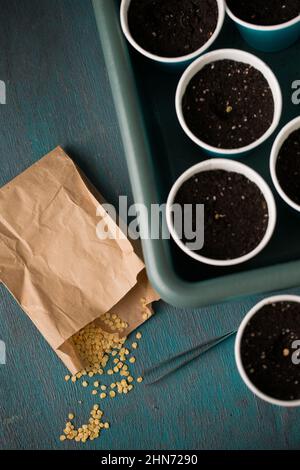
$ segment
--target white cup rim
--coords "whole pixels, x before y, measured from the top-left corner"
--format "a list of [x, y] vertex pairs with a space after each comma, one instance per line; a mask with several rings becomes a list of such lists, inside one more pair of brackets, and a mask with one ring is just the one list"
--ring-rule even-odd
[[[186, 69], [181, 78], [177, 87], [175, 103], [177, 116], [181, 126], [184, 131], [192, 141], [209, 152], [214, 154], [231, 156], [241, 154], [252, 150], [260, 145], [270, 137], [277, 127], [280, 121], [282, 110], [282, 95], [279, 83], [274, 73], [266, 63], [254, 55], [239, 49], [220, 49], [205, 54], [196, 60]], [[248, 145], [243, 147], [232, 149], [225, 149], [213, 146], [196, 137], [186, 124], [182, 108], [182, 99], [188, 85], [193, 77], [207, 64], [224, 59], [233, 60], [251, 65], [261, 72], [267, 80], [273, 95], [274, 103], [274, 114], [272, 124], [260, 138]]]
[[122, 30], [128, 41], [138, 52], [150, 59], [161, 63], [172, 64], [181, 63], [193, 60], [208, 49], [214, 42], [217, 38], [223, 26], [225, 18], [225, 5], [224, 0], [216, 0], [218, 8], [218, 20], [217, 25], [214, 32], [208, 41], [202, 46], [195, 51], [186, 55], [181, 56], [177, 57], [165, 57], [154, 54], [148, 51], [142, 47], [136, 42], [131, 33], [128, 24], [128, 10], [131, 0], [122, 0], [120, 11], [120, 17]]
[[257, 396], [263, 400], [271, 404], [279, 406], [288, 407], [296, 407], [300, 406], [300, 399], [294, 400], [282, 400], [274, 398], [268, 395], [261, 391], [253, 384], [245, 370], [242, 362], [241, 353], [241, 343], [244, 332], [247, 325], [250, 319], [264, 306], [268, 304], [285, 301], [291, 302], [295, 302], [300, 303], [300, 296], [292, 295], [275, 295], [267, 298], [257, 303], [246, 315], [240, 325], [236, 336], [235, 345], [235, 358], [238, 371], [242, 379], [249, 389]]
[[277, 192], [284, 201], [293, 209], [300, 212], [300, 205], [293, 201], [285, 192], [282, 188], [279, 182], [277, 175], [276, 169], [276, 165], [279, 153], [281, 148], [284, 143], [293, 132], [300, 128], [300, 115], [287, 124], [283, 128], [279, 133], [277, 137], [274, 142], [271, 152], [270, 161], [270, 169], [272, 180]]
[[[226, 267], [243, 263], [253, 258], [263, 250], [270, 240], [274, 232], [277, 218], [277, 213], [275, 201], [271, 190], [265, 181], [256, 171], [244, 164], [234, 160], [213, 158], [199, 163], [186, 170], [175, 182], [172, 187], [167, 201], [166, 212], [166, 216], [168, 229], [175, 243], [190, 257], [198, 261], [213, 266]], [[257, 246], [252, 251], [241, 257], [228, 260], [219, 260], [208, 258], [192, 251], [186, 246], [178, 236], [173, 225], [172, 209], [176, 195], [182, 184], [194, 175], [203, 171], [212, 171], [222, 169], [226, 171], [230, 171], [242, 174], [255, 183], [261, 191], [267, 203], [269, 216], [269, 223], [265, 235]]]
[[299, 15], [292, 19], [286, 22], [278, 24], [279, 25], [272, 25], [266, 26], [253, 24], [241, 19], [235, 15], [232, 11], [228, 6], [227, 1], [225, 0], [226, 10], [226, 11], [228, 15], [233, 21], [242, 26], [249, 29], [257, 31], [268, 32], [278, 31], [283, 29], [288, 28], [300, 22], [300, 15]]

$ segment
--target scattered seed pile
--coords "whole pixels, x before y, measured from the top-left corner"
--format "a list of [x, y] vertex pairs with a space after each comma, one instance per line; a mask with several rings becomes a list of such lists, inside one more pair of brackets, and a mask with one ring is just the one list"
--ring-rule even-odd
[[203, 46], [210, 38], [216, 29], [218, 18], [218, 9], [216, 0], [136, 0], [132, 0], [128, 12], [128, 20], [130, 32], [137, 43], [147, 51], [163, 57], [176, 57], [186, 55], [193, 52]]
[[241, 343], [241, 350], [242, 362], [246, 372], [253, 384], [261, 391], [272, 397], [283, 400], [294, 400], [300, 398], [300, 365], [294, 364], [292, 359], [294, 352], [297, 357], [297, 349], [293, 348], [293, 342], [300, 339], [300, 307], [298, 303], [292, 302], [278, 302], [265, 306], [251, 319], [246, 328]]
[[284, 143], [279, 152], [279, 153], [276, 165], [276, 172], [280, 185], [283, 190], [295, 203], [300, 204], [300, 128], [291, 134]]
[[[138, 347], [138, 342], [143, 337], [140, 332], [136, 332], [136, 341], [132, 342], [130, 349], [125, 345], [126, 337], [121, 335], [129, 325], [113, 313], [105, 313], [100, 319], [111, 332], [106, 331], [96, 323], [89, 324], [72, 338], [73, 342], [82, 361], [85, 365], [85, 369], [72, 376], [66, 374], [65, 381], [70, 381], [74, 383], [82, 379], [81, 383], [82, 387], [92, 389], [90, 394], [103, 400], [108, 398], [113, 399], [119, 394], [129, 394], [133, 389], [135, 383], [140, 384], [143, 380], [142, 376], [135, 379], [129, 368], [135, 364], [136, 358], [133, 353]], [[75, 413], [70, 413], [60, 440], [65, 441], [66, 439], [84, 443], [88, 440], [93, 440], [99, 437], [102, 430], [110, 429], [109, 423], [101, 420], [104, 413], [96, 402], [91, 411], [89, 421], [76, 429], [73, 423]], [[145, 299], [141, 299], [143, 319], [149, 318], [149, 312]]]
[[267, 81], [261, 72], [247, 64], [229, 60], [220, 60], [206, 66], [195, 75], [188, 85], [182, 101], [184, 117], [187, 125], [194, 135], [206, 143], [215, 147], [227, 149], [241, 148], [254, 142], [262, 136], [272, 124], [274, 113], [274, 101], [272, 92]]
[[99, 437], [101, 432], [103, 429], [107, 430], [110, 426], [108, 422], [102, 421], [103, 411], [99, 409], [99, 405], [96, 403], [90, 413], [90, 418], [88, 424], [84, 424], [76, 430], [75, 427], [72, 423], [75, 417], [73, 413], [68, 414], [69, 421], [67, 421], [64, 432], [60, 437], [61, 442], [65, 441], [66, 439], [84, 443], [88, 440], [93, 440]]
[[[198, 204], [204, 204], [204, 248], [197, 253], [203, 256], [218, 260], [227, 260], [241, 257], [256, 248], [264, 236], [268, 225], [269, 215], [266, 201], [258, 186], [241, 174], [219, 170], [200, 172], [184, 183], [176, 195], [175, 202], [181, 205], [190, 204], [194, 206]], [[193, 210], [193, 230], [196, 230], [196, 210]], [[183, 240], [184, 244], [189, 240]]]
[[300, 15], [300, 0], [250, 0], [227, 0], [228, 7], [237, 17], [249, 23], [264, 26], [269, 26], [281, 24], [291, 20], [299, 15]]

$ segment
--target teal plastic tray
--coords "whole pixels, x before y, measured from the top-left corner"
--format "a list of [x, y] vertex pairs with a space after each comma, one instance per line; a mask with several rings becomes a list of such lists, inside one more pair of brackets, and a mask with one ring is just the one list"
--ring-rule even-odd
[[[175, 91], [183, 70], [168, 70], [139, 55], [128, 44], [121, 31], [119, 17], [119, 0], [93, 0], [94, 8], [122, 136], [135, 202], [145, 204], [148, 208], [153, 203], [165, 203], [171, 187], [177, 177], [190, 166], [208, 157], [185, 136], [177, 120], [175, 110]], [[181, 252], [171, 240], [143, 240], [143, 249], [149, 277], [153, 285], [165, 301], [177, 307], [199, 307], [247, 295], [296, 287], [300, 286], [300, 218], [287, 207], [275, 193], [269, 174], [269, 154], [278, 129], [274, 135], [256, 151], [240, 160], [254, 168], [267, 180], [275, 194], [278, 210], [278, 222], [275, 234], [269, 245], [259, 256], [247, 263], [231, 268], [214, 268], [194, 261]], [[252, 50], [242, 39], [232, 23], [227, 18], [222, 33], [212, 49], [231, 47], [247, 50], [259, 56], [272, 67], [281, 84], [284, 100], [283, 118], [280, 127], [300, 113], [300, 107], [292, 104], [292, 82], [300, 77], [300, 43], [281, 53], [263, 53]]]

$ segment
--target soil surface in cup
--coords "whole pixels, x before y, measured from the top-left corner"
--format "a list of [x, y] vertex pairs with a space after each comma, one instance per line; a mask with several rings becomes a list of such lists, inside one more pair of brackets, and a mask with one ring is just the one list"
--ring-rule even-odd
[[281, 400], [293, 400], [300, 399], [300, 342], [298, 345], [293, 342], [300, 340], [300, 304], [296, 302], [277, 302], [275, 303], [266, 305], [259, 310], [250, 320], [244, 332], [241, 343], [241, 357], [243, 366], [250, 380], [260, 391], [273, 398]]
[[218, 5], [216, 0], [132, 0], [128, 12], [128, 23], [130, 32], [135, 41], [144, 49], [149, 52], [156, 55], [167, 58], [178, 57], [190, 54], [203, 46], [212, 36], [217, 26], [218, 18]]
[[300, 13], [300, 0], [227, 0], [227, 4], [229, 8], [236, 17], [251, 24], [262, 26], [271, 26], [285, 23], [297, 17]]
[[[197, 221], [196, 204], [204, 204], [204, 247], [195, 253], [214, 260], [229, 260], [238, 258], [249, 253], [257, 247], [266, 233], [269, 217], [267, 204], [264, 196], [257, 185], [241, 174], [222, 170], [213, 170], [199, 173], [188, 180], [181, 186], [175, 198], [175, 202], [183, 207], [186, 203], [192, 205], [192, 225], [194, 233], [199, 227], [199, 221]], [[189, 241], [183, 236], [182, 240], [186, 245]]]
[[266, 132], [273, 122], [274, 114], [274, 98], [268, 83], [262, 73], [250, 65], [230, 60], [220, 60], [205, 66], [194, 76], [188, 85], [182, 101], [183, 114], [187, 126], [197, 138], [214, 147], [225, 149], [235, 149], [247, 146], [259, 139]]
[[277, 178], [282, 189], [289, 198], [297, 204], [300, 205], [300, 128], [292, 133], [289, 136], [282, 146], [277, 157], [276, 168]]

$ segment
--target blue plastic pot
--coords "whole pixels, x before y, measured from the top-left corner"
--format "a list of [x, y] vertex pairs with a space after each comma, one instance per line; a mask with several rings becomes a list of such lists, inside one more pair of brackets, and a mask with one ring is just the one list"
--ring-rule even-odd
[[234, 21], [245, 41], [251, 45], [255, 49], [267, 52], [274, 52], [285, 49], [297, 41], [300, 36], [300, 16], [299, 16], [288, 22], [273, 26], [262, 26], [249, 23], [240, 19], [234, 15], [226, 4], [226, 11], [230, 18]]

